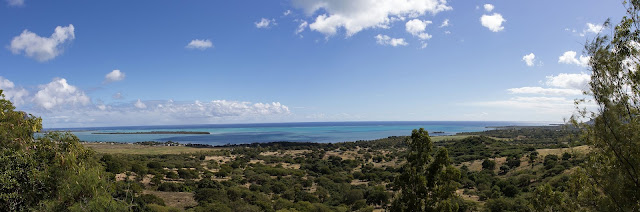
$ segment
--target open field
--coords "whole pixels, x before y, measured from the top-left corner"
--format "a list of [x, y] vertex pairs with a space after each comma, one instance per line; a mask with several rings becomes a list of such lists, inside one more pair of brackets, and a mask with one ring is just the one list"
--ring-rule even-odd
[[551, 154], [557, 155], [561, 155], [566, 152], [573, 153], [580, 153], [584, 154], [589, 152], [590, 151], [590, 147], [586, 145], [581, 145], [583, 146], [578, 146], [570, 148], [547, 149], [539, 149], [537, 150], [540, 155], [544, 157], [545, 156]]
[[152, 146], [129, 144], [123, 144], [101, 143], [83, 143], [84, 146], [92, 149], [99, 153], [108, 154], [144, 154], [153, 155], [170, 154], [193, 153], [204, 151], [220, 150], [224, 148], [199, 148], [179, 146]]

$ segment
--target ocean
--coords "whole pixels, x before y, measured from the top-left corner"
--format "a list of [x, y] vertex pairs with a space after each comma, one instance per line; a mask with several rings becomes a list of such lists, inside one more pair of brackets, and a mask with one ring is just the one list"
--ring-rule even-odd
[[[187, 143], [217, 145], [272, 142], [279, 141], [329, 143], [364, 140], [371, 140], [393, 136], [405, 136], [410, 135], [413, 129], [424, 128], [429, 131], [432, 136], [454, 135], [460, 132], [473, 132], [489, 130], [497, 126], [539, 126], [551, 124], [538, 122], [492, 122], [470, 121], [385, 121], [383, 122], [320, 122], [286, 123], [236, 124], [181, 125], [177, 126], [137, 126], [115, 127], [71, 128], [46, 129], [50, 130], [57, 130], [70, 131], [82, 141], [88, 141], [92, 142], [103, 141], [116, 142], [169, 141]], [[150, 132], [152, 131], [184, 131], [207, 132], [211, 134], [93, 134], [96, 133], [115, 133]]]

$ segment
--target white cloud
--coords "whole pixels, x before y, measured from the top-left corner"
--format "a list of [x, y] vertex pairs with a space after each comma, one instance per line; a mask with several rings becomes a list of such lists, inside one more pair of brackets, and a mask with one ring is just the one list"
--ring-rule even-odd
[[213, 46], [212, 42], [208, 39], [204, 40], [197, 39], [193, 39], [187, 46], [184, 47], [190, 49], [195, 49], [204, 50], [208, 48], [212, 48]]
[[54, 33], [49, 37], [41, 37], [34, 33], [27, 30], [24, 30], [20, 35], [13, 38], [9, 48], [13, 54], [23, 54], [40, 62], [48, 61], [60, 55], [63, 51], [63, 45], [75, 39], [74, 26], [70, 24], [69, 26], [64, 27], [60, 26], [56, 27]]
[[596, 24], [588, 23], [587, 22], [587, 27], [586, 31], [589, 32], [596, 34], [601, 32], [604, 28], [604, 27], [605, 26]]
[[413, 19], [407, 22], [406, 21], [405, 27], [406, 31], [419, 38], [422, 40], [427, 40], [431, 38], [432, 36], [424, 31], [426, 30], [426, 26], [432, 23], [431, 21], [427, 21], [427, 20], [423, 21], [418, 19]]
[[591, 75], [582, 73], [580, 74], [572, 74], [562, 73], [555, 76], [546, 76], [547, 79], [545, 83], [548, 86], [556, 87], [561, 88], [567, 88], [571, 89], [584, 90], [588, 89], [588, 84], [591, 79]]
[[474, 103], [477, 105], [495, 108], [502, 113], [512, 114], [510, 116], [516, 116], [524, 113], [535, 116], [538, 115], [545, 117], [551, 117], [558, 119], [561, 117], [568, 117], [575, 111], [573, 99], [562, 97], [514, 97], [507, 100], [503, 100], [482, 102]]
[[483, 6], [485, 10], [485, 11], [490, 12], [494, 9], [494, 5], [490, 4], [484, 4]]
[[0, 90], [3, 90], [3, 94], [5, 95], [5, 98], [13, 102], [15, 106], [19, 106], [25, 103], [26, 100], [29, 94], [29, 92], [25, 89], [20, 87], [16, 87], [14, 83], [11, 81], [1, 76], [0, 77]]
[[377, 43], [381, 45], [388, 45], [396, 47], [397, 46], [405, 46], [409, 44], [402, 38], [392, 38], [386, 35], [378, 34], [379, 35], [375, 36], [376, 40]]
[[[45, 127], [77, 127], [121, 125], [146, 125], [150, 123], [159, 124], [190, 124], [271, 122], [289, 117], [291, 113], [288, 107], [278, 102], [263, 103], [223, 100], [215, 100], [207, 102], [175, 102], [171, 100], [149, 101], [138, 100], [128, 104], [118, 102], [107, 104], [99, 100], [95, 103], [80, 89], [67, 83], [66, 79], [56, 78], [47, 84], [39, 86], [38, 91], [35, 95], [29, 96], [29, 92], [0, 76], [0, 88], [11, 102], [24, 102], [19, 109], [43, 117]], [[122, 97], [122, 93], [115, 93], [114, 98], [118, 99]]]
[[114, 99], [123, 99], [124, 98], [121, 92], [119, 92], [115, 93], [112, 97]]
[[401, 20], [408, 17], [413, 18], [418, 17], [427, 13], [436, 14], [443, 11], [451, 10], [452, 8], [448, 6], [446, 0], [388, 0], [384, 1], [364, 0], [293, 0], [293, 3], [296, 7], [304, 9], [308, 16], [312, 16], [320, 10], [320, 14], [315, 17], [313, 22], [309, 24], [310, 29], [322, 33], [327, 37], [335, 35], [339, 29], [345, 29], [347, 38], [365, 29], [374, 28], [389, 28], [392, 20]]
[[138, 98], [137, 102], [134, 103], [134, 105], [136, 108], [143, 109], [147, 108], [147, 105], [144, 103], [139, 99]]
[[539, 94], [543, 95], [562, 96], [577, 96], [582, 94], [582, 91], [578, 89], [555, 88], [553, 88], [531, 87], [522, 87], [518, 88], [514, 88], [508, 89], [509, 92], [513, 94]]
[[295, 32], [295, 34], [297, 34], [301, 33], [307, 28], [308, 24], [306, 21], [302, 21]]
[[574, 51], [568, 51], [562, 54], [559, 58], [558, 63], [571, 64], [573, 64], [584, 67], [587, 67], [590, 59], [590, 57], [581, 55], [577, 59], [577, 53]]
[[6, 0], [9, 6], [24, 6], [24, 4], [25, 0]]
[[55, 109], [59, 106], [67, 105], [76, 106], [82, 105], [83, 106], [92, 102], [89, 97], [85, 95], [86, 94], [76, 87], [68, 84], [65, 78], [55, 78], [49, 83], [45, 85], [39, 85], [39, 91], [34, 95], [33, 102], [37, 105], [47, 110]]
[[530, 53], [530, 54], [523, 56], [522, 60], [526, 63], [526, 65], [530, 67], [535, 65], [535, 57], [534, 53]]
[[257, 28], [270, 28], [272, 26], [277, 25], [275, 21], [275, 19], [271, 19], [261, 18], [262, 19], [258, 22], [256, 22], [254, 23]]
[[449, 19], [445, 19], [440, 26], [440, 28], [449, 26]]
[[486, 27], [492, 31], [494, 32], [498, 32], [503, 30], [505, 28], [501, 25], [506, 21], [501, 14], [497, 13], [493, 13], [492, 15], [483, 15], [480, 19], [482, 26]]
[[113, 71], [105, 75], [105, 82], [107, 83], [119, 81], [124, 80], [125, 76], [125, 73], [124, 73], [119, 70], [113, 70]]
[[45, 126], [50, 127], [62, 127], [124, 125], [148, 125], [149, 123], [158, 124], [199, 124], [222, 123], [253, 123], [263, 121], [271, 122], [280, 118], [289, 116], [291, 113], [288, 107], [278, 102], [264, 103], [257, 103], [223, 100], [216, 100], [205, 102], [196, 101], [186, 102], [175, 102], [170, 100], [152, 101], [146, 101], [138, 100], [132, 104], [113, 104], [109, 105], [101, 104], [92, 105], [74, 110], [68, 110], [45, 113], [40, 113], [43, 117]]
[[291, 10], [285, 10], [287, 11], [283, 12], [283, 15], [286, 16], [290, 15], [292, 12]]

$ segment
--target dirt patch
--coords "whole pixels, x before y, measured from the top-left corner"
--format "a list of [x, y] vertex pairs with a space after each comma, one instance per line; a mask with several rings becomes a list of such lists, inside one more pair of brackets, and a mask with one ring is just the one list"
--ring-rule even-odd
[[149, 186], [151, 182], [151, 179], [153, 179], [154, 175], [148, 174], [144, 176], [142, 182], [145, 186]]
[[[116, 181], [124, 181], [127, 177], [127, 174], [125, 173], [119, 173], [121, 174], [116, 174], [115, 179], [116, 177]], [[128, 176], [129, 180], [135, 180], [136, 178], [136, 176], [132, 175]]]
[[283, 168], [290, 169], [300, 169], [301, 165], [299, 164], [283, 163], [279, 163], [281, 164]]
[[182, 209], [184, 210], [185, 208], [192, 207], [197, 205], [197, 203], [194, 198], [194, 194], [189, 192], [167, 192], [157, 191], [145, 190], [144, 189], [143, 194], [152, 194], [159, 197], [164, 200], [165, 204], [168, 206], [177, 208]]
[[360, 180], [352, 180], [350, 184], [353, 185], [367, 185], [368, 183], [368, 182]]
[[262, 160], [251, 159], [249, 162], [249, 164], [256, 164], [260, 163], [261, 164], [265, 164], [265, 162], [266, 161]]

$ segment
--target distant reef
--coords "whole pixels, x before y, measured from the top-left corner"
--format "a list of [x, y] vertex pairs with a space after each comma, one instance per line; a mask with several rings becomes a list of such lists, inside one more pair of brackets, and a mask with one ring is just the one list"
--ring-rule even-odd
[[206, 132], [188, 131], [153, 131], [149, 132], [95, 132], [91, 134], [210, 134], [210, 132]]

